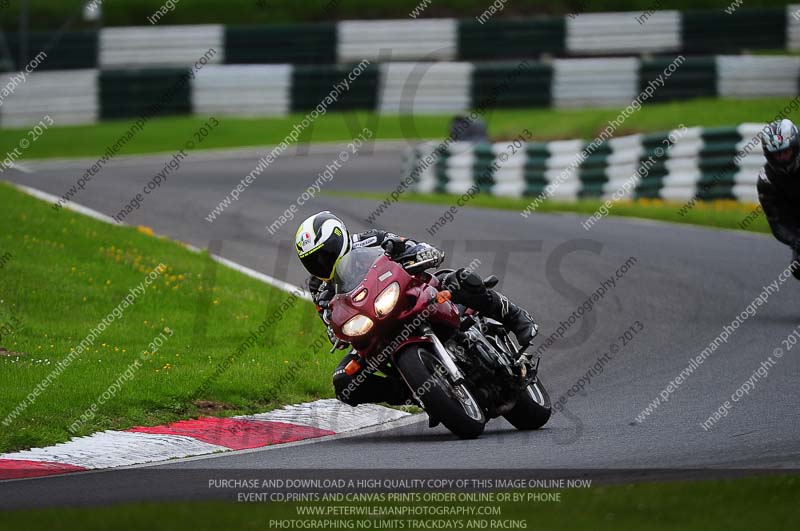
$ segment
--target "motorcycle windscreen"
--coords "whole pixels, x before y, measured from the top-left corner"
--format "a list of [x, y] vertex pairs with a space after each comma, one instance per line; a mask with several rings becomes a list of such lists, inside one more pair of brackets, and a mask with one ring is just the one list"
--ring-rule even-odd
[[357, 287], [367, 275], [370, 268], [378, 258], [384, 255], [383, 249], [376, 247], [363, 247], [353, 249], [342, 258], [336, 268], [334, 280], [337, 293], [348, 293]]

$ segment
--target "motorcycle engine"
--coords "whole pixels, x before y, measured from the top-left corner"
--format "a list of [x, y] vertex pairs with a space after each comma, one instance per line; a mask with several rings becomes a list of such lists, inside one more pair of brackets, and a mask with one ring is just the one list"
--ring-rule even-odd
[[509, 358], [499, 346], [492, 343], [492, 338], [487, 338], [475, 325], [449, 341], [446, 346], [455, 356], [464, 371], [471, 388], [476, 392], [476, 398], [482, 406], [488, 410], [490, 416], [494, 417], [502, 415], [513, 407], [520, 392], [518, 379], [509, 362]]

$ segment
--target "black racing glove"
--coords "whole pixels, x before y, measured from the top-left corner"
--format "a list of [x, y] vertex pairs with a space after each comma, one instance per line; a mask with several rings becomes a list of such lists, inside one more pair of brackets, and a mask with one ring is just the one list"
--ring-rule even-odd
[[472, 294], [482, 294], [486, 291], [482, 279], [476, 274], [463, 268], [460, 268], [446, 275], [442, 280], [443, 287], [453, 292], [462, 292]]
[[330, 326], [328, 326], [326, 330], [330, 342], [334, 345], [336, 349], [342, 350], [350, 347], [350, 343], [337, 338]]
[[324, 309], [328, 308], [330, 301], [333, 297], [334, 293], [332, 286], [322, 280], [316, 291], [311, 291], [312, 299], [316, 306]]
[[389, 257], [393, 258], [393, 259], [403, 254], [406, 250], [406, 240], [402, 238], [398, 237], [389, 237], [382, 242], [381, 246]]
[[422, 243], [415, 246], [416, 254], [416, 260], [418, 263], [430, 260], [432, 264], [428, 267], [437, 267], [444, 261], [445, 255], [442, 251], [428, 244]]

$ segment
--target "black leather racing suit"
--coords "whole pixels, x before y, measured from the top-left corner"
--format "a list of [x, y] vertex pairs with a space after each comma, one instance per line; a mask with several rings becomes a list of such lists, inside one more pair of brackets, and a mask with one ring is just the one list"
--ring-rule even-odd
[[[462, 269], [439, 277], [444, 286], [452, 292], [452, 302], [474, 309], [507, 325], [517, 336], [521, 343], [527, 343], [536, 335], [538, 328], [528, 313], [510, 302], [507, 298], [495, 291], [485, 287], [482, 280], [476, 273]], [[366, 367], [352, 376], [345, 374], [345, 368], [350, 361], [358, 358], [357, 353], [350, 351], [341, 361], [333, 373], [333, 383], [337, 398], [343, 402], [352, 405], [367, 403], [385, 402], [394, 405], [413, 404], [411, 393], [406, 384], [400, 379], [385, 376]], [[389, 239], [397, 239], [398, 236], [390, 232], [374, 229], [351, 235], [351, 243], [354, 248], [380, 246]], [[323, 321], [328, 325], [326, 313], [320, 306], [320, 301], [329, 300], [334, 294], [332, 286], [315, 277], [310, 277], [308, 286]], [[406, 246], [417, 245], [416, 241], [406, 240]], [[329, 326], [328, 333], [331, 340], [335, 340]], [[444, 259], [444, 254], [436, 250], [441, 256], [440, 262]]]
[[[389, 377], [365, 367], [355, 375], [350, 376], [345, 373], [345, 368], [349, 362], [359, 358], [356, 352], [349, 350], [335, 369], [333, 375], [333, 383], [337, 398], [341, 401], [350, 405], [383, 402], [394, 405], [410, 404], [411, 394], [406, 384], [401, 380]], [[317, 306], [317, 310], [324, 323], [328, 326], [328, 318], [325, 310], [318, 303], [322, 300], [329, 300], [335, 294], [332, 283], [325, 283], [316, 277], [310, 276], [308, 283], [309, 290]], [[373, 229], [359, 233], [351, 234], [351, 244], [353, 248], [381, 246], [388, 238], [398, 238], [395, 234], [381, 230]], [[329, 326], [328, 333], [331, 342], [336, 341]], [[343, 345], [349, 349], [349, 345]]]
[[[793, 252], [793, 260], [800, 266], [800, 173], [790, 174], [780, 174], [772, 170], [769, 166], [765, 166], [760, 173], [757, 185], [759, 200], [774, 236], [780, 241], [790, 247]], [[800, 279], [800, 267], [793, 271], [795, 278]]]

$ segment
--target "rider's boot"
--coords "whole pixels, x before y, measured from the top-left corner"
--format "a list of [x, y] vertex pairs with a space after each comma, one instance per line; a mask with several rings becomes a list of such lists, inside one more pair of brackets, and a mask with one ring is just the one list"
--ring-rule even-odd
[[521, 346], [527, 346], [538, 331], [538, 326], [527, 311], [510, 302], [508, 298], [494, 290], [486, 288], [481, 278], [477, 275], [462, 268], [446, 275], [443, 280], [443, 285], [451, 291], [453, 302], [464, 305], [500, 322], [515, 335]]
[[513, 303], [505, 296], [493, 290], [486, 290], [491, 298], [491, 302], [484, 308], [474, 308], [486, 316], [490, 317], [500, 322], [517, 337], [518, 342], [521, 346], [525, 346], [529, 345], [538, 332], [538, 326], [533, 319], [527, 310], [519, 307]]

